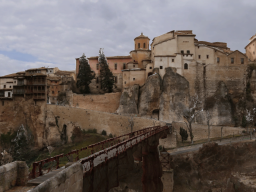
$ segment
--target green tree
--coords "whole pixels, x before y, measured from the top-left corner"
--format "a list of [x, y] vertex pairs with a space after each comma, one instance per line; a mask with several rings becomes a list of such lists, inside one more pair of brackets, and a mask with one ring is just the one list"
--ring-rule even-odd
[[114, 79], [114, 77], [112, 73], [109, 68], [107, 61], [102, 49], [100, 49], [99, 56], [100, 73], [100, 79], [101, 89], [105, 92], [109, 93], [113, 91]]
[[182, 144], [183, 142], [183, 141], [188, 139], [188, 135], [187, 130], [186, 130], [181, 127], [180, 128], [180, 134], [182, 138]]
[[89, 85], [94, 77], [95, 79], [95, 74], [91, 69], [87, 59], [86, 58], [85, 54], [83, 54], [79, 59], [80, 62], [79, 71], [77, 78], [77, 87], [79, 88], [80, 92], [84, 94], [89, 93], [90, 93], [90, 89]]

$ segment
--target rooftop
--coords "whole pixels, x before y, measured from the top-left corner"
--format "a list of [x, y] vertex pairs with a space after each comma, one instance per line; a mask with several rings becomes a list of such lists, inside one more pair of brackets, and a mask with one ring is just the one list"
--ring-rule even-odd
[[143, 33], [140, 34], [142, 35], [137, 36], [134, 40], [136, 39], [140, 39], [145, 38], [150, 40], [147, 36], [143, 35]]
[[[105, 58], [109, 59], [131, 59], [131, 57], [129, 56], [110, 56]], [[94, 59], [98, 59], [98, 56], [95, 56], [87, 58], [90, 60], [91, 58], [91, 60]]]

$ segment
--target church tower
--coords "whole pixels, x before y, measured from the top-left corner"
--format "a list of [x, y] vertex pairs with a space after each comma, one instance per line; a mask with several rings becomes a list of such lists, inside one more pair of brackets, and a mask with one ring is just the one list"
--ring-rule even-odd
[[150, 57], [151, 51], [149, 49], [149, 43], [150, 39], [146, 36], [141, 33], [141, 35], [135, 38], [134, 41], [134, 50], [130, 52], [130, 54], [132, 58], [134, 63], [137, 63], [139, 68], [143, 69], [145, 68], [147, 63], [150, 63]]

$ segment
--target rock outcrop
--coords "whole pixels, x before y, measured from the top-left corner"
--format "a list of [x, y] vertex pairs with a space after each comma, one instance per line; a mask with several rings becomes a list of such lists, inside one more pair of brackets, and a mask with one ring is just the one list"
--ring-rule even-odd
[[140, 88], [139, 108], [139, 114], [143, 115], [141, 116], [152, 117], [158, 119], [159, 107], [159, 99], [161, 95], [162, 91], [161, 89], [162, 85], [162, 81], [161, 77], [157, 71], [153, 71], [153, 75], [149, 76], [145, 84], [145, 85]]
[[138, 107], [139, 89], [139, 85], [133, 85], [131, 88], [127, 88], [123, 90], [120, 100], [119, 108], [117, 109], [117, 113], [128, 114], [138, 114]]
[[189, 189], [200, 192], [211, 191], [236, 192], [255, 191], [255, 182], [256, 178], [255, 173], [256, 172], [255, 165], [255, 152], [256, 142], [243, 143], [237, 143], [229, 145], [220, 145], [213, 143], [206, 144], [196, 152], [188, 154], [173, 156], [170, 157], [171, 168], [173, 169], [175, 174], [174, 179], [174, 192], [183, 191], [190, 191]]
[[207, 98], [206, 97], [205, 106], [205, 110], [208, 110], [211, 115], [211, 120], [210, 120], [212, 125], [233, 125], [234, 123], [233, 117], [232, 113], [234, 113], [234, 110], [232, 108], [232, 102], [230, 96], [228, 95], [228, 91], [226, 86], [224, 82], [219, 82], [219, 84], [215, 93], [214, 96]]
[[181, 120], [182, 115], [183, 111], [187, 109], [189, 105], [190, 98], [189, 91], [189, 82], [182, 76], [176, 73], [171, 69], [173, 68], [166, 68], [166, 72], [163, 78], [163, 91], [160, 98], [160, 109], [159, 118], [160, 120], [168, 122], [177, 121]]

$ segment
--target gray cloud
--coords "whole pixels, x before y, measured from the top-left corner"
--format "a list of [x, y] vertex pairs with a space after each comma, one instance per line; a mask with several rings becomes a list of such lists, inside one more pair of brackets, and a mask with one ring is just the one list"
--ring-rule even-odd
[[195, 1], [187, 0], [128, 0], [79, 0], [75, 1], [67, 0], [22, 0], [18, 1], [12, 0], [0, 0], [0, 11], [1, 15], [0, 26], [0, 51], [9, 51], [13, 50], [30, 55], [38, 59], [38, 62], [29, 62], [19, 61], [5, 55], [1, 55], [0, 59], [1, 75], [11, 73], [31, 67], [48, 66], [56, 66], [62, 69], [71, 70], [75, 70], [75, 58], [81, 56], [84, 52], [88, 57], [97, 55], [99, 48], [103, 47], [106, 55], [110, 56], [117, 55], [128, 55], [133, 48], [134, 44], [133, 39], [142, 32], [151, 39], [172, 30], [192, 29], [199, 40], [227, 42], [229, 47], [233, 50], [237, 49], [244, 52], [244, 48], [248, 42], [249, 38], [256, 33], [255, 18], [256, 1], [252, 0], [199, 0]]

